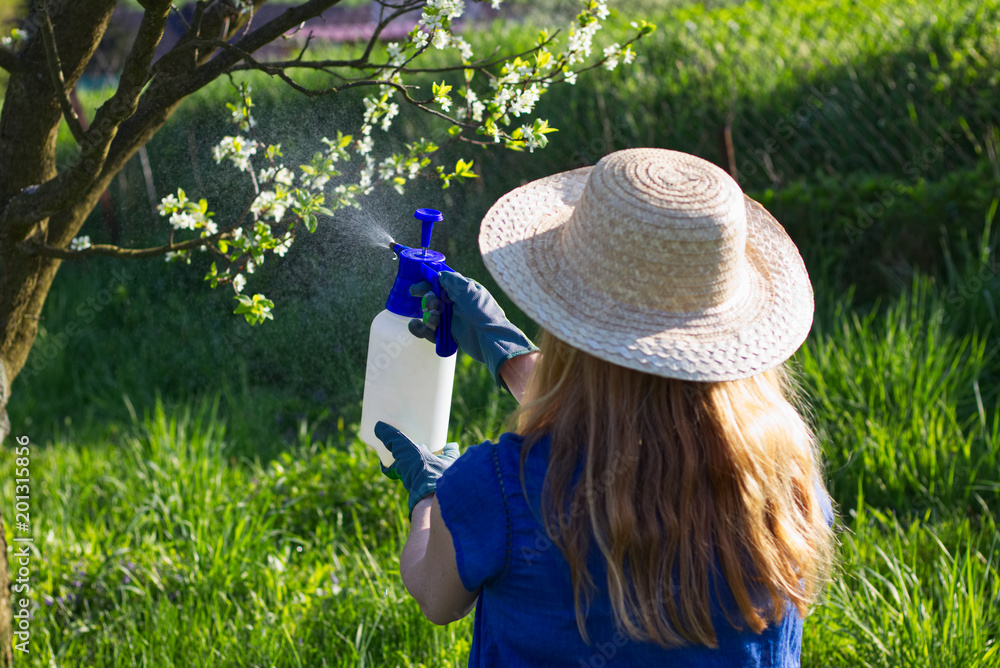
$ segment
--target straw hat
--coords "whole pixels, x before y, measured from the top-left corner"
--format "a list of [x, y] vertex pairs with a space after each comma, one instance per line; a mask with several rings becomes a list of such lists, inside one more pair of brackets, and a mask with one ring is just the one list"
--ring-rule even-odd
[[788, 359], [805, 339], [813, 319], [813, 292], [802, 258], [782, 226], [759, 204], [743, 194], [736, 182], [722, 169], [698, 157], [670, 150], [641, 148], [614, 152], [594, 165], [536, 180], [505, 195], [489, 210], [482, 223], [478, 242], [487, 268], [510, 299], [538, 324], [568, 344], [615, 364], [663, 376], [700, 381], [731, 380], [755, 375]]

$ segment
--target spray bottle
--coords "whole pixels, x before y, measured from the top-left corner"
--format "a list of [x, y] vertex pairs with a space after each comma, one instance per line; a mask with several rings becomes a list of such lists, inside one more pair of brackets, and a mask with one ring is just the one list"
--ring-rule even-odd
[[[375, 422], [383, 421], [397, 428], [414, 442], [423, 444], [432, 452], [440, 452], [446, 443], [455, 367], [457, 344], [451, 334], [452, 305], [442, 291], [438, 278], [440, 271], [452, 271], [444, 262], [446, 256], [429, 248], [434, 223], [443, 220], [442, 213], [433, 209], [417, 209], [414, 217], [422, 222], [421, 248], [410, 248], [391, 241], [389, 246], [400, 258], [397, 275], [386, 302], [386, 308], [377, 315], [371, 324], [360, 430], [360, 439], [377, 452], [384, 466], [389, 467], [395, 459], [374, 433]], [[410, 295], [410, 286], [427, 280], [442, 303], [441, 319], [435, 333], [435, 343], [413, 336], [408, 330], [409, 320], [422, 317], [421, 298]]]

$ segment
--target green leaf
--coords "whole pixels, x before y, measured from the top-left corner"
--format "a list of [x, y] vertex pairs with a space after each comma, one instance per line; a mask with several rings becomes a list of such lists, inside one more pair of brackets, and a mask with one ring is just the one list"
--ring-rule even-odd
[[456, 166], [456, 170], [455, 174], [460, 178], [476, 178], [479, 176], [472, 170], [473, 164], [473, 160], [466, 163], [463, 159], [459, 159]]
[[434, 98], [446, 96], [452, 90], [452, 86], [444, 82], [440, 83], [442, 84], [433, 83], [432, 87]]
[[546, 134], [554, 132], [558, 132], [558, 129], [548, 125], [548, 121], [543, 119], [535, 119], [532, 130], [534, 134]]
[[210, 267], [209, 271], [203, 279], [210, 282], [210, 287], [214, 289], [218, 284], [218, 276], [216, 264], [217, 263], [213, 262]]
[[261, 294], [256, 294], [251, 298], [246, 295], [238, 295], [234, 298], [240, 303], [234, 311], [234, 314], [242, 314], [250, 325], [263, 323], [267, 319], [273, 319], [273, 315], [269, 312], [274, 305], [272, 301], [267, 299]]

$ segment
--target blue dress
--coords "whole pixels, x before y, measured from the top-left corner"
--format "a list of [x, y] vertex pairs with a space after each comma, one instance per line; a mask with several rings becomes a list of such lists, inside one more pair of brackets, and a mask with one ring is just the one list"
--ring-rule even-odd
[[[586, 624], [591, 644], [585, 644], [577, 629], [569, 567], [558, 547], [548, 537], [538, 514], [540, 491], [548, 463], [549, 441], [546, 437], [532, 448], [525, 463], [525, 482], [531, 506], [522, 491], [519, 469], [522, 437], [507, 433], [496, 443], [487, 442], [470, 448], [448, 468], [438, 482], [437, 495], [444, 521], [453, 538], [459, 575], [467, 591], [482, 590], [477, 601], [469, 666], [544, 666], [548, 667], [657, 666], [667, 665], [716, 667], [799, 666], [803, 621], [791, 605], [783, 621], [759, 634], [734, 629], [727, 621], [725, 611], [713, 600], [713, 621], [719, 645], [717, 649], [689, 646], [667, 650], [652, 643], [635, 641], [616, 630], [611, 604], [606, 591], [606, 567], [603, 556], [595, 546], [589, 551], [588, 566], [597, 590], [591, 601]], [[723, 602], [732, 615], [738, 608], [727, 586], [722, 586]], [[824, 492], [825, 512], [832, 521], [832, 510]]]

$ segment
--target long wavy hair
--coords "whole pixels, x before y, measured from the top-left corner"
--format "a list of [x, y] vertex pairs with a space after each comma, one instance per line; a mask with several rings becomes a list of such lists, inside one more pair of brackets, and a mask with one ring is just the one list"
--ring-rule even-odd
[[572, 347], [543, 330], [540, 343], [542, 355], [532, 371], [524, 403], [512, 418], [512, 428], [525, 437], [521, 458], [521, 476], [528, 451], [546, 435], [551, 437], [551, 453], [540, 506], [546, 531], [570, 566], [578, 628], [586, 641], [586, 610], [596, 586], [585, 563], [592, 540], [607, 561], [607, 586], [617, 625], [630, 638], [672, 647], [693, 643], [716, 648], [717, 640], [711, 617], [715, 557], [739, 608], [742, 620], [725, 613], [731, 625], [759, 632], [784, 618], [790, 604], [803, 618], [829, 578], [834, 540], [817, 496], [822, 486], [816, 440], [799, 410], [798, 396], [784, 365], [742, 381], [696, 382], [660, 377], [614, 365]]

